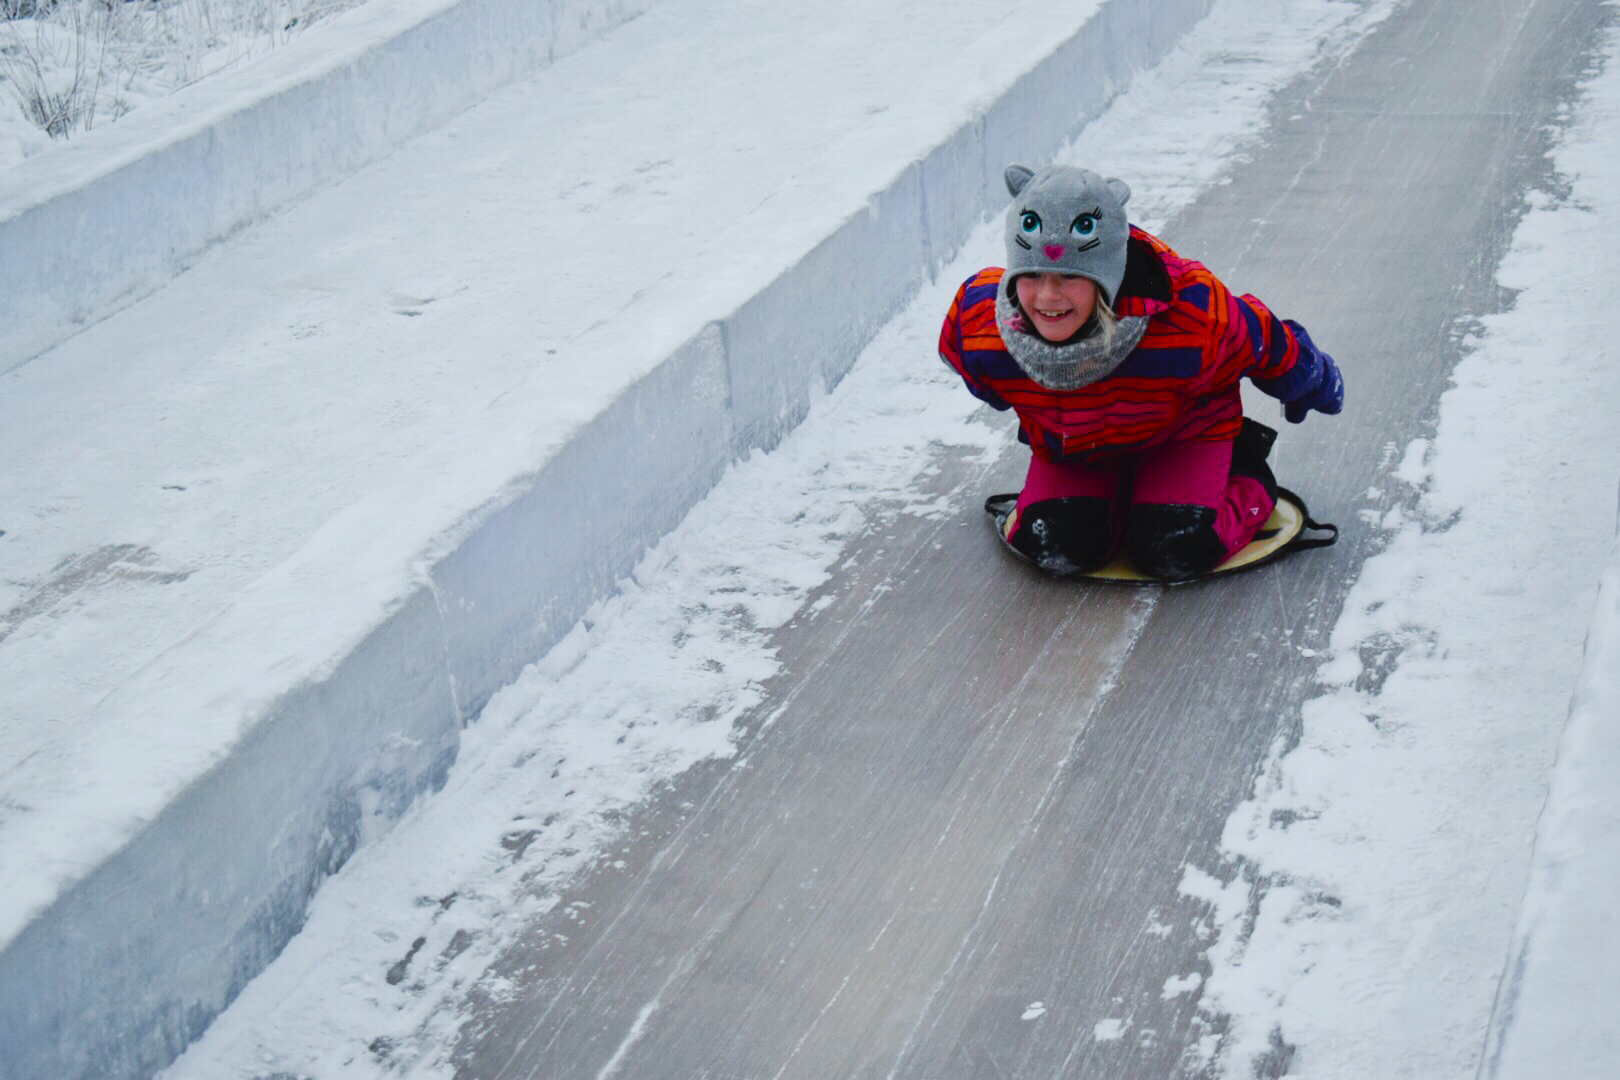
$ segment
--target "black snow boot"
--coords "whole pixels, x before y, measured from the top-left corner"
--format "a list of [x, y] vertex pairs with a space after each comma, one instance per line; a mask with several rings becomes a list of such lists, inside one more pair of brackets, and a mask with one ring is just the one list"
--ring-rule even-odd
[[1112, 500], [1093, 497], [1061, 497], [1032, 503], [1024, 509], [1015, 532], [1009, 542], [1014, 548], [1043, 569], [1056, 574], [1089, 573], [1109, 563], [1117, 544]]
[[1138, 570], [1152, 578], [1168, 581], [1184, 580], [1204, 574], [1221, 562], [1226, 553], [1215, 527], [1217, 512], [1213, 508], [1190, 504], [1136, 504], [1130, 507], [1127, 549]]

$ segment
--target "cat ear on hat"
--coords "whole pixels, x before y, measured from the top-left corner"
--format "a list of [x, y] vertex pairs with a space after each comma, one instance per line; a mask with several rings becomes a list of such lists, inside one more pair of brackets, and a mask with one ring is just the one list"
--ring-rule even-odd
[[1016, 196], [1021, 192], [1034, 175], [1034, 171], [1024, 166], [1015, 164], [1007, 167], [1004, 173], [1004, 179], [1010, 194]]
[[1129, 201], [1131, 190], [1128, 184], [1116, 178], [1111, 178], [1106, 181], [1106, 186], [1117, 202], [1122, 207]]

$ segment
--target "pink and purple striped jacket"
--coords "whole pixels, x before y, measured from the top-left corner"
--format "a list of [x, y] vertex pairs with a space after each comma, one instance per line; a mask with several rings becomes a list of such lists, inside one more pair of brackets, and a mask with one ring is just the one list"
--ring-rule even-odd
[[941, 358], [960, 374], [974, 394], [997, 409], [1014, 409], [1020, 421], [1020, 437], [1044, 461], [1085, 460], [1132, 453], [1170, 440], [1233, 440], [1242, 426], [1239, 380], [1248, 375], [1262, 391], [1287, 402], [1313, 391], [1323, 375], [1323, 360], [1302, 326], [1276, 317], [1254, 296], [1234, 294], [1201, 263], [1181, 257], [1159, 239], [1132, 226], [1126, 277], [1115, 305], [1116, 315], [1150, 317], [1143, 340], [1109, 376], [1071, 392], [1046, 389], [1028, 378], [1004, 346], [995, 318], [995, 299], [1004, 270], [992, 267], [975, 274], [959, 289], [944, 322], [939, 345]]

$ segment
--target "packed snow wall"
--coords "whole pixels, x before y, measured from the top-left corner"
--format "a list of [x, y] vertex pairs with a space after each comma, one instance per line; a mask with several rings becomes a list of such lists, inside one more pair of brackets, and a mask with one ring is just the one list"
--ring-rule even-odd
[[[69, 888], [0, 952], [0, 1077], [145, 1076], [175, 1057], [296, 932], [318, 884], [423, 792], [443, 783], [464, 726], [490, 696], [565, 634], [711, 486], [730, 462], [775, 443], [805, 415], [815, 390], [838, 380], [873, 334], [1004, 196], [1000, 172], [1009, 161], [1046, 159], [1140, 69], [1158, 59], [1208, 8], [1208, 0], [1103, 0], [1091, 20], [1030, 65], [926, 154], [895, 152], [889, 179], [842, 209], [838, 226], [804, 244], [790, 267], [678, 347], [551, 452], [491, 487], [482, 508], [412, 562], [422, 573], [364, 640], [309, 681], [267, 703], [237, 744], [107, 861]], [[575, 346], [583, 357], [616, 347], [611, 328]], [[386, 505], [353, 506], [351, 520], [389, 512]]]
[[242, 72], [218, 75], [0, 174], [0, 375], [169, 279], [211, 243], [385, 154], [405, 140], [454, 116], [494, 89], [549, 62], [647, 9], [655, 0], [414, 0], [401, 4], [367, 4], [317, 28]]

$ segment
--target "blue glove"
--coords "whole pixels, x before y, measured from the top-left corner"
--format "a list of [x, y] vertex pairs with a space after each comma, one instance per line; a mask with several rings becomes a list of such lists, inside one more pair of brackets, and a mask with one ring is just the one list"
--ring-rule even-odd
[[1284, 405], [1284, 413], [1288, 422], [1297, 424], [1304, 420], [1309, 411], [1314, 410], [1330, 415], [1339, 413], [1343, 408], [1344, 386], [1342, 375], [1332, 357], [1324, 352], [1318, 352], [1323, 366], [1322, 377], [1313, 389]]

